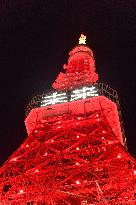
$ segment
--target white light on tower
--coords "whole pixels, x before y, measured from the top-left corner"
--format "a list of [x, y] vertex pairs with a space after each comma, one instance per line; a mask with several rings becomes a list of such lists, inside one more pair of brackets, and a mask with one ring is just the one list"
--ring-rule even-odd
[[71, 96], [71, 101], [80, 99], [84, 99], [88, 97], [91, 97], [98, 96], [98, 92], [96, 88], [97, 87], [92, 86], [90, 87], [84, 87], [80, 89], [73, 90]]
[[79, 44], [86, 44], [86, 36], [83, 34], [82, 33], [79, 39]]
[[54, 105], [54, 104], [67, 102], [67, 97], [66, 93], [59, 93], [55, 92], [50, 95], [46, 96], [45, 96], [43, 101], [42, 102], [41, 106]]

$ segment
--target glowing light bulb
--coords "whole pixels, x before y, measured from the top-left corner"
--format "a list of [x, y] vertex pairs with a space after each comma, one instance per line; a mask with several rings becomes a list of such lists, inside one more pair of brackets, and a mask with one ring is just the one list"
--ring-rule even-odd
[[98, 113], [97, 115], [96, 113], [96, 117], [99, 117]]
[[98, 121], [100, 121], [99, 117], [97, 120]]
[[136, 170], [134, 170], [134, 175], [136, 175]]
[[76, 184], [78, 184], [79, 186], [80, 182], [79, 179], [78, 181], [77, 179]]
[[36, 130], [33, 132], [37, 133], [39, 131]]
[[51, 141], [52, 142], [54, 142], [53, 138]]
[[114, 131], [116, 129], [113, 128], [112, 130]]
[[35, 173], [39, 172], [38, 168], [36, 171], [35, 169]]
[[118, 154], [117, 158], [121, 158], [121, 154]]
[[76, 137], [79, 138], [79, 136]]
[[26, 147], [28, 148], [29, 146], [27, 143]]
[[76, 150], [80, 150], [78, 146], [76, 149]]
[[76, 162], [76, 166], [80, 165], [78, 164], [80, 163]]
[[46, 156], [47, 156], [47, 152], [43, 155]]
[[80, 123], [77, 122], [76, 124], [78, 125]]
[[103, 129], [102, 133], [106, 133]]
[[58, 130], [60, 127], [61, 126], [58, 126]]
[[19, 190], [21, 191], [18, 193], [22, 194], [23, 192], [23, 190]]

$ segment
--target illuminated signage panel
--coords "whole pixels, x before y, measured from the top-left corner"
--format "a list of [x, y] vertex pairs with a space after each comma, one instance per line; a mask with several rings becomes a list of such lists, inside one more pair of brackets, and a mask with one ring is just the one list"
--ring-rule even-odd
[[41, 103], [41, 106], [45, 106], [57, 104], [63, 103], [76, 100], [84, 99], [90, 97], [94, 97], [99, 95], [98, 92], [97, 88], [95, 86], [92, 86], [88, 87], [84, 87], [77, 89], [74, 90], [69, 92], [57, 92], [51, 93], [43, 97], [43, 99]]

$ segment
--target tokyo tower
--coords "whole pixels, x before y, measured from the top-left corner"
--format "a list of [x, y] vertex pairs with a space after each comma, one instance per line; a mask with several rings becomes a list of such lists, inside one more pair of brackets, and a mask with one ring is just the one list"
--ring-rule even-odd
[[0, 170], [0, 205], [108, 205], [126, 205], [136, 205], [136, 161], [128, 152], [126, 148], [125, 137], [117, 92], [107, 85], [98, 81], [98, 75], [96, 72], [94, 56], [92, 50], [86, 44], [86, 36], [81, 34], [78, 45], [73, 48], [70, 52], [67, 64], [63, 66], [64, 71], [60, 73], [55, 81], [52, 85], [53, 88], [51, 92], [36, 96], [31, 100], [26, 109], [26, 116], [25, 123], [28, 135], [24, 142], [3, 165]]

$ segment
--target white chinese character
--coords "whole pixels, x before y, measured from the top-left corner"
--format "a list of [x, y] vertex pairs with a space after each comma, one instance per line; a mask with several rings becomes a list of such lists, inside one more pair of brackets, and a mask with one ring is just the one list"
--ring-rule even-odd
[[67, 101], [67, 97], [66, 93], [59, 93], [55, 92], [50, 95], [46, 96], [45, 96], [43, 101], [42, 102], [41, 106], [53, 105], [54, 104], [67, 102], [68, 100]]
[[88, 97], [91, 97], [98, 96], [98, 92], [96, 88], [97, 87], [91, 86], [93, 87], [84, 87], [80, 89], [74, 90], [72, 93], [71, 97], [71, 101], [80, 99], [84, 99]]

